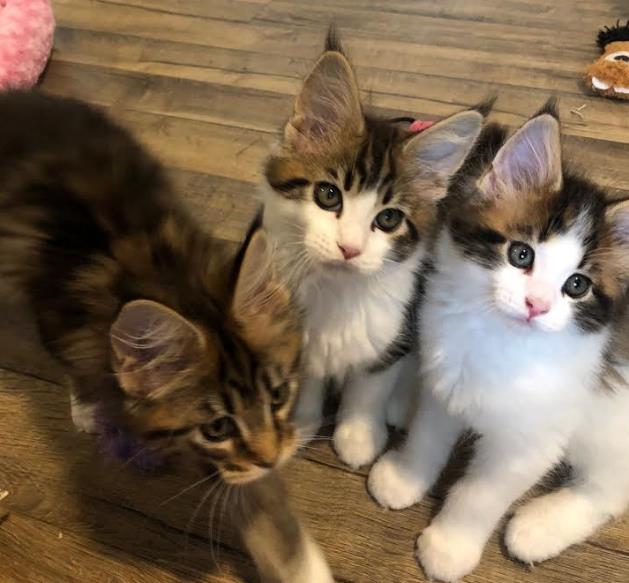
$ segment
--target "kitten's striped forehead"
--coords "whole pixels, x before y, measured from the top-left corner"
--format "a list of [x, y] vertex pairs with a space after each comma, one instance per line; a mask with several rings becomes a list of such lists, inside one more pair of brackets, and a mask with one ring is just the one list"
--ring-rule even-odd
[[394, 201], [396, 197], [395, 181], [398, 176], [398, 167], [397, 160], [401, 144], [410, 134], [400, 128], [398, 124], [372, 118], [365, 118], [366, 128], [364, 136], [357, 142], [345, 144], [343, 149], [335, 152], [327, 152], [325, 156], [306, 160], [282, 158], [270, 158], [266, 168], [266, 177], [271, 187], [280, 194], [289, 199], [297, 200], [306, 198], [308, 189], [314, 182], [327, 179], [334, 183], [348, 195], [358, 195], [363, 192], [377, 191], [382, 204], [387, 205]]

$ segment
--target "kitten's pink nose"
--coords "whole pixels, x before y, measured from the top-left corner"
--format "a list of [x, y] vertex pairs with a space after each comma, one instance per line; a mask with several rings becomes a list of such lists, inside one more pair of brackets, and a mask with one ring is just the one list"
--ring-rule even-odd
[[540, 315], [546, 314], [550, 309], [551, 305], [549, 301], [544, 298], [534, 297], [536, 296], [530, 296], [526, 298], [525, 302], [528, 309], [529, 319], [535, 318]]
[[360, 256], [361, 252], [358, 248], [347, 245], [342, 245], [338, 242], [337, 245], [341, 251], [345, 260], [348, 261], [355, 257]]

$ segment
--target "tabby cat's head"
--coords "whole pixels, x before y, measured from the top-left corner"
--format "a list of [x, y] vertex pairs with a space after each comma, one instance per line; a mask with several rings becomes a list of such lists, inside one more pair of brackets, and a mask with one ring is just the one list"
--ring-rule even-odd
[[301, 343], [300, 323], [289, 293], [275, 278], [271, 246], [264, 231], [258, 230], [251, 237], [237, 270], [237, 276], [224, 312], [216, 311], [216, 317], [209, 321], [207, 314], [186, 317], [163, 305], [149, 300], [135, 300], [124, 305], [111, 329], [113, 367], [124, 396], [124, 406], [127, 425], [152, 448], [166, 454], [198, 462], [205, 469], [218, 470], [222, 478], [231, 483], [244, 483], [259, 477], [288, 458], [296, 448], [296, 438], [290, 415], [298, 390], [297, 368]]
[[267, 161], [265, 175], [270, 188], [265, 199], [265, 223], [279, 240], [282, 251], [316, 271], [378, 273], [385, 265], [402, 262], [422, 248], [421, 243], [432, 231], [436, 222], [437, 201], [444, 196], [449, 178], [460, 166], [480, 132], [483, 116], [477, 111], [462, 112], [442, 121], [420, 134], [413, 134], [399, 124], [364, 114], [354, 73], [335, 38], [331, 34], [324, 52], [305, 81], [286, 126], [280, 147]]
[[486, 315], [495, 312], [526, 329], [553, 332], [573, 330], [577, 333], [597, 332], [614, 320], [614, 316], [625, 301], [629, 274], [629, 201], [608, 201], [605, 192], [587, 180], [567, 170], [562, 162], [559, 122], [553, 104], [549, 103], [544, 109], [505, 141], [505, 130], [499, 126], [489, 126], [481, 138], [479, 147], [455, 182], [452, 195], [448, 200], [448, 227], [451, 244], [446, 259], [448, 272], [459, 276], [470, 303]]

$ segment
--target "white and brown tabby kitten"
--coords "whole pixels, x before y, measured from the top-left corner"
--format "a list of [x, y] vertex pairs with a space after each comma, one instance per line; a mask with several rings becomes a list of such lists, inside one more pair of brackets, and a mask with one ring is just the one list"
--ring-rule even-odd
[[457, 437], [468, 428], [479, 434], [475, 454], [465, 476], [454, 485], [438, 515], [418, 539], [417, 557], [429, 578], [455, 582], [475, 568], [488, 538], [508, 507], [562, 459], [574, 468], [574, 480], [556, 492], [534, 499], [518, 509], [506, 528], [506, 547], [513, 556], [527, 563], [545, 560], [591, 535], [604, 522], [623, 511], [629, 501], [629, 299], [629, 201], [608, 201], [604, 191], [562, 165], [559, 125], [553, 105], [549, 105], [505, 141], [506, 129], [493, 125], [484, 130], [479, 147], [455, 180], [445, 206], [445, 222], [438, 237], [420, 316], [422, 401], [403, 447], [382, 457], [370, 472], [369, 488], [375, 499], [388, 508], [403, 508], [420, 500], [435, 482]]
[[146, 449], [183, 469], [194, 468], [233, 484], [248, 484], [252, 511], [242, 518], [243, 534], [268, 581], [328, 583], [333, 579], [320, 553], [293, 516], [272, 471], [294, 452], [297, 438], [289, 416], [297, 395], [301, 334], [300, 318], [289, 291], [274, 275], [271, 244], [263, 231], [254, 229], [236, 260], [231, 258], [222, 244], [203, 231], [180, 204], [160, 166], [129, 134], [98, 111], [80, 102], [30, 93], [5, 93], [0, 98], [0, 276], [13, 282], [26, 297], [34, 313], [44, 345], [64, 367], [74, 389], [74, 418], [83, 428], [96, 431], [112, 424]]
[[305, 313], [305, 341], [303, 362], [306, 378], [297, 415], [304, 432], [315, 432], [320, 424], [325, 381], [332, 379], [344, 387], [333, 445], [342, 460], [354, 468], [372, 462], [384, 445], [387, 437], [385, 414], [386, 401], [415, 342], [415, 306], [420, 294], [418, 274], [427, 244], [436, 226], [437, 204], [445, 194], [449, 178], [459, 168], [479, 134], [484, 116], [478, 111], [466, 111], [444, 120], [417, 136], [396, 123], [364, 114], [355, 75], [332, 30], [328, 36], [326, 49], [306, 79], [286, 125], [281, 145], [269, 158], [265, 169], [269, 188], [265, 192], [264, 223], [277, 243], [279, 264], [286, 281], [296, 287], [298, 300]]

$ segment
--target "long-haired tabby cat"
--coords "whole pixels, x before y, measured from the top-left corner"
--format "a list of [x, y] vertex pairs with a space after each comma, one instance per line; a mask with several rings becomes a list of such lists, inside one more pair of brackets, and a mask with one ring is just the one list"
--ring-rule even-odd
[[492, 124], [483, 134], [478, 149], [455, 180], [445, 208], [445, 222], [439, 234], [420, 318], [422, 374], [421, 404], [403, 449], [386, 454], [373, 468], [369, 480], [370, 491], [383, 506], [400, 509], [420, 500], [434, 483], [458, 435], [469, 427], [480, 435], [468, 472], [449, 492], [443, 508], [418, 540], [418, 558], [430, 578], [455, 582], [476, 567], [488, 537], [509, 506], [563, 458], [575, 471], [572, 482], [555, 492], [535, 499], [520, 507], [507, 525], [506, 546], [513, 556], [527, 563], [545, 560], [591, 535], [605, 521], [623, 511], [629, 500], [629, 200], [610, 201], [602, 189], [566, 168], [562, 161], [559, 124], [554, 107], [550, 104], [509, 138], [505, 129]]
[[415, 338], [415, 304], [420, 294], [418, 273], [428, 240], [436, 226], [437, 202], [444, 196], [449, 178], [459, 168], [480, 132], [484, 116], [478, 111], [467, 111], [445, 119], [419, 135], [412, 134], [400, 124], [363, 113], [356, 77], [332, 29], [324, 52], [305, 81], [286, 126], [280, 148], [269, 157], [266, 167], [267, 186], [264, 202], [264, 222], [278, 245], [278, 262], [284, 278], [297, 289], [298, 299], [305, 312], [304, 368], [306, 376], [297, 418], [304, 431], [316, 431], [321, 421], [322, 397], [327, 378], [345, 385], [333, 442], [338, 454], [350, 466], [357, 467], [372, 461], [386, 441], [385, 405]]
[[[98, 418], [112, 423], [167, 459], [208, 472], [216, 471], [227, 483], [242, 484], [260, 478], [287, 459], [295, 449], [296, 437], [289, 415], [298, 391], [298, 365], [301, 343], [300, 319], [289, 292], [274, 276], [271, 246], [263, 230], [254, 230], [235, 261], [193, 221], [177, 199], [159, 164], [126, 132], [93, 108], [79, 102], [29, 93], [12, 93], [0, 97], [0, 276], [16, 285], [31, 305], [46, 349], [63, 365], [72, 383], [74, 420], [85, 429], [98, 431]], [[265, 515], [265, 505], [254, 504], [252, 514], [246, 518], [245, 536], [257, 561], [281, 581], [331, 581], [331, 576], [318, 550], [302, 531], [278, 492], [272, 515]], [[266, 485], [261, 492], [251, 494], [257, 500], [270, 500]], [[283, 541], [295, 552], [272, 548]]]

